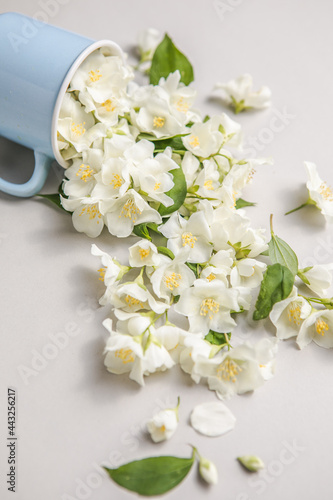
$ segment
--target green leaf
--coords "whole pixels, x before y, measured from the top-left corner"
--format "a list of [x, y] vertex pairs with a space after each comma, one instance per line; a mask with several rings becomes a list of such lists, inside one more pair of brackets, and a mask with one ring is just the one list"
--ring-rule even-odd
[[199, 273], [200, 275], [198, 268], [198, 264], [197, 264], [186, 262], [185, 264], [193, 271], [197, 279], [198, 277], [199, 279]]
[[133, 227], [133, 233], [137, 236], [147, 239], [150, 241], [152, 240], [148, 230], [147, 225], [146, 223], [140, 223], [142, 224], [138, 224]]
[[170, 456], [166, 456], [152, 457], [128, 463], [116, 469], [105, 468], [111, 479], [121, 486], [140, 495], [151, 496], [164, 494], [179, 484], [188, 474], [194, 462], [194, 453], [191, 458], [182, 458]]
[[241, 198], [239, 198], [236, 202], [236, 206], [235, 204], [236, 209], [239, 209], [248, 206], [255, 206], [256, 204], [257, 203], [249, 202]]
[[174, 151], [187, 151], [182, 141], [182, 137], [189, 135], [190, 134], [178, 134], [173, 136], [157, 138], [150, 134], [142, 133], [137, 136], [137, 141], [145, 139], [153, 142], [155, 146], [155, 150], [154, 154], [164, 151], [167, 147], [171, 147]]
[[298, 271], [298, 259], [295, 253], [289, 245], [282, 239], [277, 236], [272, 232], [271, 239], [268, 245], [269, 247], [268, 252], [271, 260], [273, 264], [278, 263], [288, 268], [295, 277]]
[[259, 294], [255, 307], [253, 318], [255, 320], [265, 319], [269, 314], [274, 304], [287, 298], [291, 292], [294, 284], [295, 277], [289, 269], [279, 263], [277, 263], [267, 267], [267, 269], [263, 277]]
[[209, 342], [214, 345], [224, 346], [229, 344], [229, 341], [231, 337], [231, 333], [224, 333], [216, 332], [212, 330], [210, 330], [208, 334], [205, 336], [205, 340]]
[[181, 82], [188, 86], [194, 79], [193, 67], [184, 54], [178, 50], [169, 36], [165, 33], [165, 37], [156, 49], [153, 57], [150, 72], [150, 83], [154, 85], [158, 84], [161, 77], [167, 78], [169, 74], [179, 70], [181, 77]]
[[62, 181], [58, 189], [58, 193], [50, 194], [37, 194], [36, 196], [46, 199], [57, 206], [59, 208], [67, 213], [70, 213], [62, 206], [60, 196], [66, 197], [63, 190], [62, 185]]
[[157, 211], [163, 216], [169, 215], [179, 209], [182, 205], [186, 197], [187, 192], [187, 188], [185, 176], [181, 167], [170, 171], [173, 176], [174, 185], [171, 190], [165, 193], [172, 198], [174, 202], [172, 206], [165, 207], [162, 203]]
[[162, 246], [158, 246], [157, 248], [158, 252], [169, 257], [169, 258], [173, 260], [175, 257], [175, 256], [171, 250], [166, 247]]

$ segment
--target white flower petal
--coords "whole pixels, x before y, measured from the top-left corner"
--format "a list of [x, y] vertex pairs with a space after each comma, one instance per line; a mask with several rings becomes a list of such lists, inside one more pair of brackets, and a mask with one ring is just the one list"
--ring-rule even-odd
[[236, 419], [230, 410], [221, 402], [217, 401], [213, 401], [197, 405], [192, 412], [190, 419], [192, 427], [197, 431], [204, 435], [213, 437], [222, 435], [232, 430], [235, 425]]

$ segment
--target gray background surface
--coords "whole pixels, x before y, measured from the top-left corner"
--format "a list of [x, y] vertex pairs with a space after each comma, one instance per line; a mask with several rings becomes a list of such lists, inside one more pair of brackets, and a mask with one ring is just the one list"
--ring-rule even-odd
[[[184, 483], [166, 497], [175, 500], [183, 498], [236, 500], [331, 499], [333, 491], [331, 475], [333, 438], [332, 423], [333, 414], [332, 393], [333, 368], [332, 352], [312, 345], [300, 352], [292, 342], [280, 343], [276, 377], [252, 395], [234, 397], [227, 405], [237, 417], [236, 430], [217, 439], [199, 436], [188, 424], [190, 411], [198, 402], [214, 401], [215, 395], [204, 386], [195, 386], [179, 369], [149, 377], [143, 390], [125, 377], [112, 376], [104, 370], [102, 354], [107, 334], [101, 324], [107, 313], [98, 307], [98, 298], [104, 290], [96, 272], [100, 262], [90, 255], [91, 240], [73, 229], [70, 217], [36, 198], [21, 200], [0, 193], [0, 270], [1, 274], [0, 367], [1, 380], [0, 415], [0, 497], [20, 500], [131, 499], [133, 495], [116, 487], [102, 474], [99, 464], [110, 462], [115, 466], [135, 458], [163, 454], [190, 456], [190, 442], [216, 463], [220, 478], [217, 487], [207, 488], [198, 478], [194, 469]], [[305, 196], [303, 160], [316, 162], [322, 178], [333, 186], [332, 104], [333, 100], [332, 28], [333, 4], [330, 0], [291, 0], [159, 1], [67, 0], [48, 18], [50, 23], [96, 39], [110, 38], [127, 50], [135, 43], [138, 31], [151, 26], [167, 32], [194, 65], [199, 106], [204, 114], [222, 111], [222, 107], [208, 98], [214, 84], [250, 71], [258, 89], [263, 83], [273, 90], [273, 106], [268, 111], [240, 115], [238, 119], [260, 156], [273, 156], [275, 165], [260, 168], [243, 197], [258, 202], [257, 207], [248, 211], [254, 225], [269, 228], [269, 213], [274, 213], [274, 230], [296, 250], [302, 265], [333, 261], [333, 231], [316, 210], [309, 208], [285, 218], [284, 212], [302, 202]], [[7, 492], [4, 476], [8, 469], [5, 441], [7, 408], [6, 395], [8, 385], [17, 388], [18, 473], [17, 494]], [[172, 440], [160, 445], [151, 444], [144, 431], [144, 423], [156, 409], [173, 406], [179, 394], [181, 398], [180, 427]], [[28, 179], [33, 165], [33, 154], [0, 138], [0, 175], [13, 180]], [[46, 11], [44, 1], [0, 0], [0, 13], [12, 10], [32, 16]], [[242, 470], [234, 457], [249, 453], [259, 454], [267, 465], [266, 471], [254, 477]], [[274, 335], [274, 329], [268, 325], [241, 321], [238, 335], [256, 342], [262, 335]], [[122, 257], [122, 249], [128, 245], [105, 233], [95, 242], [102, 248]], [[43, 192], [54, 192], [61, 180], [62, 170], [54, 166]], [[54, 334], [73, 331], [75, 336], [66, 335], [68, 345], [54, 349]], [[36, 372], [24, 381], [19, 371], [23, 365]], [[275, 116], [284, 116], [277, 130]], [[44, 362], [35, 360], [43, 352]]]

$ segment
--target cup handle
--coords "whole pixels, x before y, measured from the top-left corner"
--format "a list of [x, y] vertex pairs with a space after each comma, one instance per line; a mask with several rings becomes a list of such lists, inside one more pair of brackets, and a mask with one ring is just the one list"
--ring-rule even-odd
[[50, 157], [43, 153], [38, 151], [34, 151], [35, 161], [35, 168], [33, 173], [30, 179], [26, 183], [22, 184], [16, 184], [12, 183], [0, 178], [0, 191], [4, 192], [11, 195], [22, 197], [30, 197], [36, 194], [40, 191], [44, 184], [48, 175], [49, 170], [54, 159]]

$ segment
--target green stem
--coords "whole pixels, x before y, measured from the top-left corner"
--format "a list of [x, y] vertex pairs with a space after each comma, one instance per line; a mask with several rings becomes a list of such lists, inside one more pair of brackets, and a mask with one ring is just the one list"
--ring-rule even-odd
[[294, 212], [299, 210], [308, 205], [313, 205], [315, 204], [309, 197], [308, 200], [304, 203], [300, 205], [300, 206], [293, 209], [285, 213], [285, 215], [287, 215]]

